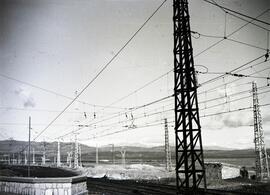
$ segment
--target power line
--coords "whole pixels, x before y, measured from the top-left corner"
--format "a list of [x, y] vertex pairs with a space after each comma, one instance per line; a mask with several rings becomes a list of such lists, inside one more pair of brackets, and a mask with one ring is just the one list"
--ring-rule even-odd
[[148, 82], [139, 88], [138, 88], [130, 93], [122, 97], [115, 101], [108, 105], [110, 106], [122, 101], [123, 100], [134, 94], [148, 86], [160, 79], [167, 75], [171, 72], [173, 71], [169, 71], [163, 74]]
[[[135, 90], [129, 94], [120, 98], [114, 102], [109, 105], [112, 105], [119, 102], [133, 94], [149, 85], [153, 83], [161, 78], [162, 78], [168, 74], [173, 71], [173, 69], [169, 71], [164, 74], [163, 74], [151, 81], [146, 84], [140, 88], [139, 88], [136, 90]], [[227, 39], [232, 35], [246, 26], [251, 23], [252, 23], [252, 21], [248, 21], [247, 23], [243, 25], [227, 36]], [[206, 51], [210, 49], [218, 44], [222, 41], [223, 41], [223, 37], [222, 36], [222, 40], [217, 42], [218, 43], [215, 43], [211, 46], [207, 48], [202, 52], [197, 54], [194, 58], [198, 57], [200, 55]], [[261, 14], [257, 16], [257, 18], [261, 16], [267, 12], [268, 10], [265, 11], [261, 13]]]
[[[153, 104], [163, 101], [173, 96], [167, 96], [162, 98], [161, 98], [152, 102], [139, 106], [138, 107], [130, 108], [127, 112], [129, 112], [142, 108], [146, 107]], [[123, 113], [117, 113], [117, 114], [113, 116], [100, 121], [89, 124], [88, 126], [97, 124], [98, 123], [106, 121], [112, 119], [116, 117], [120, 117], [118, 116], [125, 114], [126, 112], [121, 112]], [[70, 132], [59, 137], [64, 137], [71, 134], [75, 132], [77, 132], [83, 129], [85, 127], [82, 127], [77, 130], [70, 131]], [[207, 101], [212, 101], [217, 100], [222, 98], [226, 98], [224, 97], [218, 97], [220, 98], [215, 98]], [[234, 96], [238, 94], [249, 92], [250, 91], [245, 91], [240, 93], [234, 94], [232, 95]], [[235, 72], [241, 71], [244, 69], [240, 70], [239, 70], [240, 68], [239, 67], [233, 70], [238, 70]], [[262, 63], [259, 63], [257, 64], [251, 66], [255, 66], [260, 64]], [[205, 102], [201, 102], [199, 103], [203, 103]], [[240, 66], [243, 67], [243, 65]], [[265, 70], [264, 68], [263, 72]], [[213, 90], [213, 89], [214, 88], [210, 89]]]
[[249, 75], [241, 74], [226, 72], [199, 72], [197, 73], [206, 74], [219, 74], [232, 76], [237, 77], [248, 77], [255, 78], [266, 79], [270, 79], [270, 77], [257, 76], [253, 76]]
[[213, 82], [219, 79], [224, 77], [225, 76], [229, 74], [231, 74], [236, 71], [248, 65], [249, 64], [250, 64], [260, 59], [261, 58], [265, 57], [265, 54], [262, 55], [256, 58], [251, 60], [244, 64], [239, 66], [228, 72], [226, 73], [228, 74], [223, 74], [214, 78], [208, 80], [200, 84], [200, 86]]
[[151, 102], [145, 104], [132, 108], [129, 109], [124, 112], [121, 112], [116, 114], [112, 116], [99, 121], [95, 122], [85, 125], [80, 128], [76, 130], [71, 131], [63, 135], [58, 137], [59, 138], [61, 138], [71, 134], [79, 131], [83, 129], [84, 127], [94, 125], [101, 122], [107, 121], [114, 118], [119, 117], [121, 115], [123, 115], [127, 113], [132, 112], [139, 109], [147, 107], [154, 104], [158, 103], [174, 96], [171, 95], [169, 96], [163, 97], [157, 100], [155, 100]]
[[[245, 27], [250, 24], [253, 20], [252, 20], [243, 25], [238, 28], [229, 34], [228, 34], [226, 38], [224, 37], [220, 40], [214, 43], [200, 52], [193, 57], [195, 58], [197, 57], [209, 50], [225, 40], [227, 40], [225, 39], [231, 36]], [[268, 9], [267, 9], [264, 11], [255, 18], [258, 18], [263, 15], [270, 10]]]
[[[228, 12], [224, 9], [220, 7], [221, 10], [225, 12], [225, 14], [228, 14], [233, 16], [246, 22], [250, 22], [249, 21], [243, 18], [232, 13]], [[269, 31], [269, 30], [257, 24], [251, 22], [249, 23], [258, 27], [267, 31]], [[218, 5], [218, 3], [214, 0], [210, 0], [216, 5]]]
[[200, 36], [195, 38], [198, 39], [202, 36], [202, 37], [213, 38], [223, 39], [233, 42], [237, 43], [251, 47], [262, 50], [267, 51], [267, 49], [257, 46], [241, 41], [225, 37], [225, 38], [221, 36], [215, 35], [208, 35], [204, 34], [194, 31], [193, 31], [190, 33], [197, 34]]
[[[240, 78], [236, 79], [232, 81], [219, 85], [206, 91], [203, 91], [197, 94], [202, 94], [207, 92], [208, 93], [216, 91], [218, 89], [223, 86], [227, 86], [227, 85], [238, 81], [244, 78]], [[270, 69], [270, 67], [269, 67], [251, 74], [248, 75], [252, 75], [263, 72], [263, 71], [268, 70]], [[261, 63], [257, 63], [256, 65], [253, 65], [241, 70], [242, 71], [248, 69], [246, 68], [250, 68], [263, 63], [265, 62], [259, 62]], [[251, 83], [252, 82], [249, 82], [245, 84]]]
[[[30, 112], [43, 112], [54, 113], [58, 113], [61, 111], [57, 110], [53, 110], [41, 109], [28, 109], [24, 108], [12, 107], [0, 107], [0, 110], [8, 110], [6, 111], [13, 110], [21, 111]], [[87, 114], [92, 114], [96, 112], [92, 112], [78, 111], [68, 111], [64, 113], [75, 114], [82, 114], [86, 113]]]
[[[270, 25], [270, 23], [263, 21], [253, 17], [247, 15], [231, 9], [224, 7], [216, 3], [211, 2], [207, 0], [202, 0], [208, 3], [223, 9], [229, 11], [229, 12], [233, 12], [234, 13], [248, 18], [261, 23], [268, 25]], [[269, 12], [269, 9], [268, 10]]]
[[[149, 85], [153, 83], [161, 78], [162, 78], [168, 74], [173, 71], [173, 69], [159, 76], [153, 80], [149, 82], [141, 87], [135, 90], [127, 95], [120, 98], [114, 102], [108, 105], [112, 105], [119, 102], [133, 94]], [[213, 36], [209, 35], [209, 37], [222, 38], [222, 40], [215, 43], [201, 52], [194, 56], [195, 59], [197, 57], [206, 51], [210, 49], [218, 44], [225, 39], [223, 38], [225, 37]], [[227, 38], [234, 34], [249, 24], [253, 22], [251, 21], [247, 21], [247, 23], [243, 25], [239, 28], [237, 29], [233, 32], [228, 35]], [[263, 12], [259, 15], [255, 18], [257, 18], [263, 15], [267, 12], [268, 12], [268, 8], [267, 10]], [[192, 31], [190, 32], [197, 33], [193, 31]], [[208, 35], [203, 35], [206, 36]], [[229, 39], [232, 40], [234, 39]], [[256, 47], [255, 45], [254, 47]]]
[[[9, 80], [15, 81], [22, 84], [29, 86], [33, 88], [35, 88], [48, 93], [61, 97], [68, 99], [73, 100], [74, 98], [61, 94], [52, 90], [47, 89], [30, 83], [5, 75], [1, 73], [0, 72], [0, 76]], [[77, 102], [88, 105], [94, 107], [105, 107], [105, 106], [92, 104], [89, 103], [84, 101], [77, 100]], [[127, 108], [111, 107], [106, 106], [107, 107], [110, 108], [121, 109], [125, 109]]]
[[[131, 112], [138, 109], [146, 107], [151, 105], [165, 100], [173, 96], [167, 96], [165, 97], [164, 97], [149, 103], [136, 107], [129, 109], [128, 112]], [[109, 120], [124, 114], [127, 112], [121, 112], [123, 113], [119, 113], [113, 116], [100, 121], [89, 124], [88, 126], [92, 125]], [[77, 132], [83, 129], [85, 127], [82, 127], [77, 130], [73, 131], [72, 131], [68, 133], [63, 135], [64, 136], [60, 136], [60, 137], [64, 137], [75, 132]], [[233, 96], [245, 93], [250, 92], [250, 90], [246, 90], [248, 91], [239, 92], [235, 94], [230, 95]], [[226, 98], [224, 97], [218, 97], [220, 98], [216, 98], [208, 100], [207, 100], [208, 102], [211, 101], [217, 100], [222, 98]], [[237, 69], [233, 69], [236, 70], [241, 71], [238, 69], [240, 68], [235, 68]], [[203, 103], [205, 102], [200, 102], [200, 104]], [[240, 66], [243, 67], [243, 65]]]
[[[120, 133], [133, 130], [142, 128], [156, 126], [165, 124], [163, 123], [158, 123], [156, 124], [140, 126], [137, 126], [133, 128], [127, 128], [120, 130], [105, 134], [97, 136], [92, 136], [92, 138], [84, 139], [80, 141], [85, 141], [87, 140], [99, 138], [103, 137]], [[250, 107], [246, 107], [233, 110], [221, 112], [209, 114], [207, 115], [199, 116], [202, 118], [209, 117], [213, 116], [226, 114], [229, 113], [242, 111], [252, 109], [251, 105]], [[268, 104], [264, 104], [260, 105], [261, 107], [268, 106], [270, 105], [270, 103], [266, 103]], [[170, 121], [172, 122], [167, 122], [170, 123], [174, 123], [174, 121]], [[244, 125], [247, 126], [251, 126], [249, 125]], [[159, 120], [162, 121], [162, 120], [163, 119]]]
[[[147, 114], [143, 113], [142, 113], [138, 115], [137, 113], [137, 117], [135, 117], [132, 119], [124, 120], [116, 122], [115, 122], [101, 126], [97, 126], [89, 130], [99, 129], [105, 127], [113, 127], [111, 126], [122, 124], [122, 123], [135, 121], [139, 119], [148, 117], [153, 116], [158, 114], [162, 114], [166, 113], [170, 111], [173, 111], [173, 109], [166, 109], [168, 110], [164, 110]], [[201, 110], [205, 110], [225, 104], [228, 104], [237, 101], [245, 99], [250, 97], [252, 96], [247, 96], [243, 97], [236, 99], [225, 102], [226, 103], [217, 104], [213, 106], [208, 107], [204, 109], [199, 109]], [[245, 91], [244, 91], [230, 95], [230, 97], [249, 92], [252, 92], [249, 90]], [[223, 98], [225, 97], [219, 97], [214, 99], [206, 100], [206, 102]], [[268, 90], [260, 93], [258, 94], [262, 94], [270, 92], [270, 90]], [[101, 131], [104, 132], [105, 132], [111, 129], [111, 128]], [[259, 87], [260, 90], [266, 88], [264, 87]], [[200, 102], [200, 104], [202, 103], [204, 102]], [[170, 106], [170, 103], [169, 105], [166, 106]], [[221, 114], [220, 112], [219, 114]], [[89, 126], [91, 126], [90, 124]]]
[[167, 0], [164, 0], [158, 7], [147, 19], [139, 28], [131, 37], [118, 51], [102, 68], [94, 78], [81, 90], [78, 94], [63, 110], [47, 125], [34, 139], [35, 140], [44, 132], [66, 111], [81, 95], [101, 74], [118, 56], [126, 47], [134, 38], [141, 30], [150, 20], [158, 11], [163, 5]]
[[[200, 111], [205, 110], [216, 107], [223, 105], [229, 104], [233, 102], [239, 101], [245, 99], [250, 98], [253, 96], [251, 95], [247, 95], [249, 96], [240, 97], [242, 98], [235, 99], [228, 101], [218, 104], [217, 104], [210, 106], [205, 107], [207, 108], [200, 109]], [[266, 91], [259, 93], [259, 95], [267, 93], [269, 93], [270, 91], [269, 89], [268, 91]]]
[[84, 141], [94, 139], [103, 137], [116, 134], [124, 132], [133, 130], [138, 129], [149, 127], [158, 126], [163, 124], [165, 123], [158, 123], [154, 124], [150, 124], [141, 126], [139, 126], [132, 128], [125, 128], [120, 130], [105, 134], [97, 136], [93, 136], [92, 138], [80, 139], [80, 141]]

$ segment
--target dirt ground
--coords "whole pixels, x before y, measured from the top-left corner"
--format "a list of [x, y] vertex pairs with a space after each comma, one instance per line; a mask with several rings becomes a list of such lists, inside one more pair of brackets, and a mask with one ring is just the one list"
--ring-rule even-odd
[[[169, 180], [116, 180], [105, 178], [88, 178], [87, 183], [89, 194], [104, 195], [126, 195], [130, 194], [157, 195], [171, 195], [176, 193], [175, 181]], [[208, 181], [207, 191], [201, 189], [196, 192], [192, 192], [192, 194], [222, 194], [226, 195], [235, 194], [235, 195], [242, 194], [246, 195], [250, 194], [263, 195], [270, 195], [270, 181], [264, 182], [257, 182], [253, 180], [240, 178], [231, 179], [216, 181]], [[31, 177], [68, 177], [78, 175], [78, 172], [51, 167], [45, 167], [31, 166]], [[0, 176], [27, 176], [27, 166], [16, 166], [0, 165]]]
[[[121, 180], [111, 180], [104, 178], [88, 178], [87, 184], [88, 188], [89, 194], [94, 194], [99, 195], [103, 194], [108, 195], [120, 195], [129, 194], [131, 195], [136, 194], [151, 195], [149, 194], [158, 195], [171, 195], [176, 194], [176, 190], [175, 183], [171, 182], [169, 186], [167, 181], [162, 181], [158, 182], [156, 181]], [[192, 191], [188, 193], [180, 192], [180, 194], [189, 194], [224, 195], [237, 195], [241, 194], [246, 195], [254, 195], [252, 194], [261, 195], [270, 195], [270, 182], [260, 183], [246, 179], [238, 178], [234, 178], [236, 179], [224, 180], [210, 183], [207, 187], [207, 190], [200, 189], [197, 191]]]

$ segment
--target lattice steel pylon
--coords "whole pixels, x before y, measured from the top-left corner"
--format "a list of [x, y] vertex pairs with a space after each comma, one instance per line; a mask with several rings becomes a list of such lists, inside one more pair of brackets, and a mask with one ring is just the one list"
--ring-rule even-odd
[[190, 29], [188, 5], [187, 0], [173, 0], [174, 42], [174, 86], [175, 108], [175, 116], [176, 160], [176, 175], [177, 191], [178, 193], [183, 189], [192, 191], [198, 188], [202, 180], [204, 184], [203, 187], [206, 188], [206, 183], [204, 163], [202, 142], [197, 95], [197, 85], [193, 57], [193, 53]]
[[253, 104], [254, 124], [254, 134], [255, 152], [256, 156], [255, 158], [256, 178], [259, 180], [263, 180], [269, 178], [269, 169], [267, 157], [267, 153], [264, 141], [264, 134], [262, 126], [262, 122], [259, 105], [257, 90], [257, 86], [255, 82], [252, 83], [253, 100]]
[[168, 125], [167, 118], [164, 119], [165, 135], [165, 150], [166, 160], [165, 158], [166, 162], [166, 170], [170, 172], [172, 169], [171, 155], [170, 148], [169, 140]]

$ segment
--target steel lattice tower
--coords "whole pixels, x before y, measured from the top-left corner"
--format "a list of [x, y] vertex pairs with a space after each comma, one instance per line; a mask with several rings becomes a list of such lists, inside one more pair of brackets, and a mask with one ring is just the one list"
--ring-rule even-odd
[[178, 194], [182, 187], [187, 190], [188, 188], [192, 190], [198, 188], [202, 180], [204, 183], [204, 188], [206, 188], [206, 184], [204, 163], [200, 123], [197, 96], [197, 87], [195, 71], [194, 67], [193, 54], [190, 29], [188, 5], [187, 0], [173, 0], [174, 42], [174, 86], [175, 108], [175, 121], [176, 153], [176, 176], [177, 188]]
[[256, 176], [258, 180], [262, 180], [268, 178], [269, 176], [269, 171], [266, 148], [264, 141], [264, 133], [262, 127], [262, 122], [259, 105], [257, 90], [257, 86], [255, 82], [252, 83], [253, 100], [253, 104], [254, 124], [254, 136], [255, 150], [256, 158], [255, 162], [256, 170]]
[[165, 135], [165, 147], [166, 163], [166, 169], [167, 171], [171, 171], [172, 169], [171, 155], [169, 141], [168, 127], [167, 118], [164, 119]]

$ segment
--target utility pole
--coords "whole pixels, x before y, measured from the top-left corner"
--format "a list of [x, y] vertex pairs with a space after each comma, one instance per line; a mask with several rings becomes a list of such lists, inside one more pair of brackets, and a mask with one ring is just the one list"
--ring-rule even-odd
[[70, 168], [72, 167], [72, 150], [71, 152], [67, 152], [67, 163]]
[[79, 144], [79, 166], [82, 167], [82, 157], [81, 144]]
[[34, 148], [32, 149], [33, 153], [33, 160], [32, 164], [35, 164], [35, 149]]
[[42, 165], [45, 165], [46, 163], [46, 158], [45, 151], [43, 151], [42, 161]]
[[46, 146], [45, 139], [43, 143], [43, 148], [44, 150], [43, 151], [42, 164], [43, 165], [47, 164], [46, 163]]
[[165, 129], [165, 147], [166, 163], [166, 170], [170, 172], [172, 169], [171, 155], [169, 141], [168, 127], [167, 118], [164, 119]]
[[60, 167], [61, 165], [61, 161], [60, 157], [61, 159], [60, 152], [60, 142], [58, 139], [57, 146], [58, 146], [57, 149], [57, 167]]
[[29, 117], [29, 133], [28, 148], [28, 177], [30, 177], [30, 155], [31, 141], [30, 143], [31, 137], [31, 117]]
[[126, 163], [125, 159], [126, 151], [123, 147], [122, 147], [121, 151], [120, 151], [122, 159], [122, 166], [125, 167]]
[[27, 153], [25, 149], [24, 153], [25, 159], [24, 160], [24, 164], [27, 165]]
[[75, 146], [74, 150], [75, 148], [74, 155], [74, 168], [78, 168], [79, 164], [78, 159], [78, 154], [79, 150], [78, 147], [77, 134], [75, 134]]
[[197, 189], [202, 181], [204, 182], [204, 188], [206, 188], [206, 183], [204, 162], [200, 122], [197, 95], [197, 84], [194, 66], [192, 42], [191, 43], [190, 20], [188, 2], [187, 0], [173, 0], [173, 12], [174, 34], [174, 88], [175, 110], [175, 126], [176, 160], [176, 179], [177, 193], [180, 193], [181, 189], [188, 191], [193, 191]]
[[115, 157], [114, 152], [115, 154], [114, 144], [110, 144], [112, 147], [111, 151], [112, 157], [112, 164], [115, 164]]
[[99, 164], [98, 153], [98, 146], [96, 144], [96, 164], [98, 165]]
[[261, 181], [265, 179], [269, 178], [269, 169], [268, 164], [267, 153], [264, 141], [264, 132], [262, 126], [262, 120], [260, 112], [258, 96], [257, 91], [257, 86], [255, 82], [252, 83], [253, 100], [253, 104], [254, 124], [254, 135], [255, 151], [256, 157], [255, 161], [256, 171], [256, 178]]

